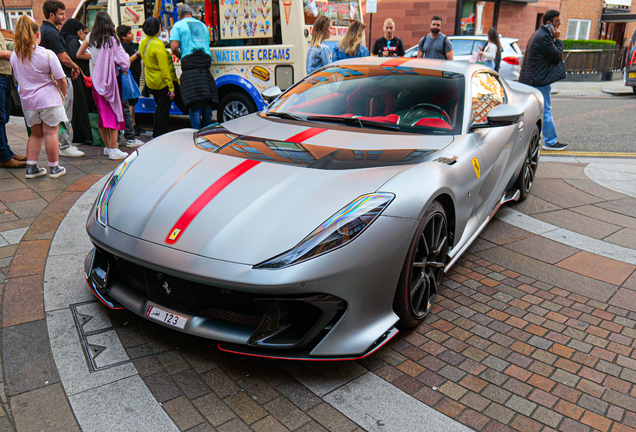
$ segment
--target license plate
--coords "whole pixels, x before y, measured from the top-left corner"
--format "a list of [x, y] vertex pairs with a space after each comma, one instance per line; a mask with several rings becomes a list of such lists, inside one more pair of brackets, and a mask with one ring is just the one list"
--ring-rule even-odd
[[187, 319], [183, 317], [170, 312], [165, 311], [154, 306], [149, 306], [146, 312], [146, 316], [150, 318], [177, 328], [183, 329], [186, 323], [187, 323]]
[[628, 76], [630, 79], [635, 78], [636, 78], [636, 72], [630, 72], [628, 75]]

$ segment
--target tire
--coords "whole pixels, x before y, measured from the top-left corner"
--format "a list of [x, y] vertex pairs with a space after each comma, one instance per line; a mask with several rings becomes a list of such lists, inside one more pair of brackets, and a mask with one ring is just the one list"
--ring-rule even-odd
[[397, 326], [401, 328], [413, 328], [418, 326], [429, 313], [439, 292], [446, 264], [448, 232], [448, 223], [443, 206], [435, 200], [427, 209], [412, 241], [399, 279], [393, 306], [395, 312], [400, 318]]
[[532, 188], [538, 167], [540, 142], [541, 140], [538, 126], [535, 126], [531, 135], [528, 145], [522, 169], [515, 183], [514, 187], [520, 191], [519, 201], [523, 201], [528, 197]]
[[218, 121], [224, 122], [250, 114], [257, 111], [257, 108], [253, 100], [247, 94], [240, 92], [232, 92], [223, 97], [220, 102], [217, 112]]
[[636, 86], [632, 86], [633, 94], [636, 95]]

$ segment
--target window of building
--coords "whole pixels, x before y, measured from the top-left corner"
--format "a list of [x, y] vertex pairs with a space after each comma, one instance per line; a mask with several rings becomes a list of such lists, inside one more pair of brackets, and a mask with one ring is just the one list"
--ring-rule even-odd
[[585, 40], [589, 39], [591, 24], [591, 20], [569, 19], [567, 32], [566, 39], [581, 40]]
[[30, 9], [25, 9], [23, 10], [15, 10], [7, 11], [6, 15], [8, 19], [8, 29], [13, 31], [18, 20], [22, 15], [26, 15], [33, 16], [32, 10]]

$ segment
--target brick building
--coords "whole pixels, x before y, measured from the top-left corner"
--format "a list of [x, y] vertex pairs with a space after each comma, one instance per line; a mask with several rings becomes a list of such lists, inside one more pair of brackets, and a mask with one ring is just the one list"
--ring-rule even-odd
[[[393, 18], [397, 25], [396, 35], [403, 40], [407, 48], [414, 45], [429, 32], [430, 16], [439, 15], [444, 19], [443, 32], [448, 35], [461, 34], [485, 34], [494, 24], [502, 36], [518, 38], [520, 46], [524, 49], [529, 38], [538, 26], [543, 13], [550, 8], [560, 10], [563, 24], [561, 28], [563, 35], [573, 39], [611, 39], [622, 45], [624, 38], [630, 38], [636, 23], [636, 14], [631, 14], [632, 0], [494, 0], [480, 1], [458, 0], [435, 1], [395, 0], [378, 0], [377, 12], [373, 18], [371, 41], [381, 36], [383, 20], [389, 17]], [[370, 20], [369, 14], [364, 14], [364, 20], [368, 25]], [[363, 0], [362, 9], [366, 10], [365, 0]]]
[[32, 8], [33, 0], [4, 0], [5, 8], [4, 13], [0, 13], [0, 28], [13, 30], [15, 24], [21, 15], [27, 14], [33, 16]]
[[[41, 22], [44, 18], [42, 7], [45, 0], [32, 0], [33, 6], [33, 11], [34, 15], [33, 15], [37, 22]], [[73, 15], [77, 6], [81, 0], [62, 0], [66, 7], [66, 17], [70, 19]]]

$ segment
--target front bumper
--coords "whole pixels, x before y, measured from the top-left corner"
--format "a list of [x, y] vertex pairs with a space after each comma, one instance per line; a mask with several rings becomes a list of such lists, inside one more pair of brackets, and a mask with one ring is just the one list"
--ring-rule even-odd
[[[391, 217], [381, 217], [361, 236], [349, 245], [318, 258], [285, 269], [273, 270], [254, 270], [252, 266], [215, 260], [191, 254], [129, 236], [109, 227], [104, 228], [95, 223], [91, 213], [87, 230], [97, 248], [88, 255], [85, 264], [86, 278], [93, 292], [109, 307], [118, 308], [124, 307], [143, 317], [151, 305], [175, 313], [188, 319], [182, 332], [227, 343], [221, 348], [234, 352], [280, 358], [329, 359], [357, 358], [373, 352], [397, 333], [393, 327], [398, 319], [392, 309], [393, 297], [408, 245], [416, 228], [417, 221]], [[232, 308], [203, 313], [201, 308], [188, 309], [179, 304], [171, 303], [157, 293], [161, 288], [136, 287], [126, 275], [131, 269], [147, 273], [136, 279], [155, 277], [159, 273], [174, 281], [182, 280], [200, 290], [208, 290], [211, 303], [234, 296], [242, 303], [260, 304], [260, 313]], [[123, 275], [105, 278], [103, 287], [96, 283], [95, 271], [100, 261], [116, 259], [118, 268], [121, 262], [126, 263]], [[280, 330], [294, 327], [291, 335]], [[227, 313], [236, 315], [227, 320]]]

